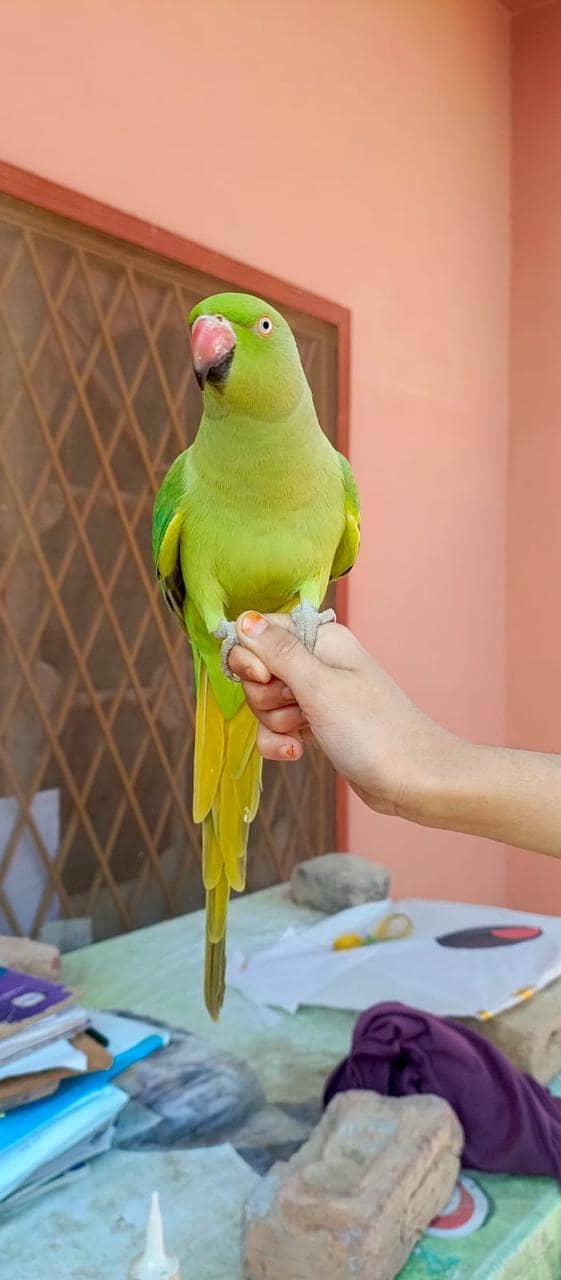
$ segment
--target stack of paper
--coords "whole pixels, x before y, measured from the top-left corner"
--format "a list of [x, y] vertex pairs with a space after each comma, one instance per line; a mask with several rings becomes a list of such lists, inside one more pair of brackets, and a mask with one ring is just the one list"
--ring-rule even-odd
[[77, 1004], [71, 991], [61, 984], [5, 968], [0, 968], [0, 1064], [14, 1058], [22, 1056], [33, 1049], [83, 1029], [87, 1022], [86, 1014]]
[[0, 1202], [34, 1177], [46, 1166], [92, 1135], [101, 1133], [111, 1125], [127, 1100], [127, 1094], [104, 1081], [90, 1075], [86, 1080], [70, 1081], [66, 1089], [61, 1088], [54, 1096], [18, 1109], [5, 1116], [0, 1126]]
[[5, 1030], [0, 1026], [0, 1066], [23, 1057], [37, 1049], [74, 1036], [86, 1028], [87, 1016], [84, 1009], [75, 1005], [58, 1013], [46, 1015], [44, 1019], [25, 1025], [20, 1029], [17, 1025]]
[[17, 1057], [11, 1057], [0, 1066], [0, 1081], [14, 1078], [23, 1075], [31, 1075], [61, 1068], [77, 1072], [85, 1071], [87, 1064], [87, 1056], [85, 1052], [79, 1050], [69, 1039], [64, 1038], [55, 1042], [50, 1042], [43, 1046]]
[[110, 1065], [106, 1059], [90, 1062], [88, 1048], [91, 1042], [83, 1036], [88, 1022], [86, 1011], [77, 1003], [71, 991], [62, 984], [6, 968], [0, 968], [0, 1110], [4, 1111], [48, 1095], [56, 1089], [64, 1077], [97, 1066]]
[[[49, 1073], [49, 1063], [67, 1061], [67, 1075], [71, 1069], [75, 1072], [70, 1078], [58, 1079], [56, 1090], [51, 1095], [7, 1110], [0, 1120], [0, 1216], [4, 1216], [54, 1183], [72, 1169], [106, 1150], [111, 1144], [116, 1118], [128, 1100], [128, 1095], [112, 1083], [113, 1079], [135, 1062], [167, 1044], [170, 1038], [165, 1031], [155, 1030], [151, 1025], [130, 1017], [81, 1010], [82, 1023], [91, 1024], [92, 1036], [82, 1036], [80, 1044], [90, 1039], [106, 1064], [103, 1069], [92, 1069], [74, 1057], [75, 1048], [66, 1041], [48, 1042], [24, 1057], [0, 1065], [0, 1073], [24, 1065], [29, 1079], [36, 1065], [41, 1076]], [[0, 1089], [23, 1078], [7, 1074], [0, 1082]]]
[[76, 1001], [71, 991], [62, 984], [0, 967], [0, 1110], [4, 1111], [54, 1093], [63, 1078], [76, 1073], [109, 1065], [109, 1058], [99, 1056], [99, 1048], [84, 1035], [88, 1022], [87, 1013]]

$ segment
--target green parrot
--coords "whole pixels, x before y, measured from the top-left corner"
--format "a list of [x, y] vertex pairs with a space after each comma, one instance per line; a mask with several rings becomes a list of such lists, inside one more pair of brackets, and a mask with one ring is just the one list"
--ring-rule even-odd
[[194, 369], [203, 397], [203, 413], [194, 443], [173, 462], [155, 498], [152, 537], [154, 563], [165, 600], [186, 632], [192, 648], [197, 699], [193, 789], [194, 822], [202, 823], [202, 871], [206, 894], [205, 1002], [210, 1015], [217, 1020], [224, 996], [226, 918], [230, 892], [245, 889], [247, 837], [260, 799], [262, 763], [256, 745], [257, 721], [246, 704], [241, 684], [229, 669], [228, 656], [237, 639], [234, 621], [243, 610], [290, 611], [297, 634], [313, 650], [319, 625], [334, 618], [333, 610], [318, 612], [329, 583], [349, 572], [357, 557], [361, 533], [358, 490], [349, 463], [330, 443], [320, 427], [292, 331], [282, 316], [264, 301], [244, 294], [226, 293], [208, 298], [195, 307], [189, 318]]

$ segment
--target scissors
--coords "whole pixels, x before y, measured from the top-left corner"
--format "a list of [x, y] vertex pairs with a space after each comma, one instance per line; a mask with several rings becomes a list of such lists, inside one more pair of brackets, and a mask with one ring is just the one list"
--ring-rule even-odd
[[332, 950], [345, 950], [374, 944], [380, 942], [403, 939], [411, 935], [413, 931], [413, 923], [405, 913], [390, 913], [384, 917], [371, 932], [363, 936], [356, 933], [350, 933], [342, 935], [335, 939], [332, 945]]

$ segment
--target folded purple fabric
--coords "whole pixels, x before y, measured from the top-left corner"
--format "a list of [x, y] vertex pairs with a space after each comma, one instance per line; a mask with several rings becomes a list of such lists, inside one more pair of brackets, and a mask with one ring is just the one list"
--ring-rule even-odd
[[352, 1089], [370, 1089], [388, 1097], [431, 1093], [447, 1100], [457, 1114], [466, 1135], [462, 1161], [464, 1167], [487, 1172], [549, 1175], [561, 1181], [561, 1099], [553, 1098], [546, 1089], [511, 1065], [504, 1055], [482, 1037], [459, 1024], [394, 1003], [377, 1005], [360, 1016], [354, 1031], [350, 1055], [335, 1069], [327, 1084], [323, 1101], [326, 1106], [336, 1093]]

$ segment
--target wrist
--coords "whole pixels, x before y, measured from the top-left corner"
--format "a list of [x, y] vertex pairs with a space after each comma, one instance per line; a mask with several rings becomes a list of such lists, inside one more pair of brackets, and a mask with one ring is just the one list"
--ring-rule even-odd
[[421, 784], [397, 811], [403, 816], [424, 826], [464, 833], [561, 858], [561, 756], [530, 752], [467, 742], [442, 731], [425, 757], [428, 767], [423, 771]]
[[418, 755], [418, 764], [414, 783], [400, 799], [398, 811], [401, 816], [420, 825], [441, 829], [460, 830], [465, 816], [464, 811], [469, 804], [478, 772], [476, 765], [477, 754], [481, 749], [436, 725], [432, 725], [428, 737]]

